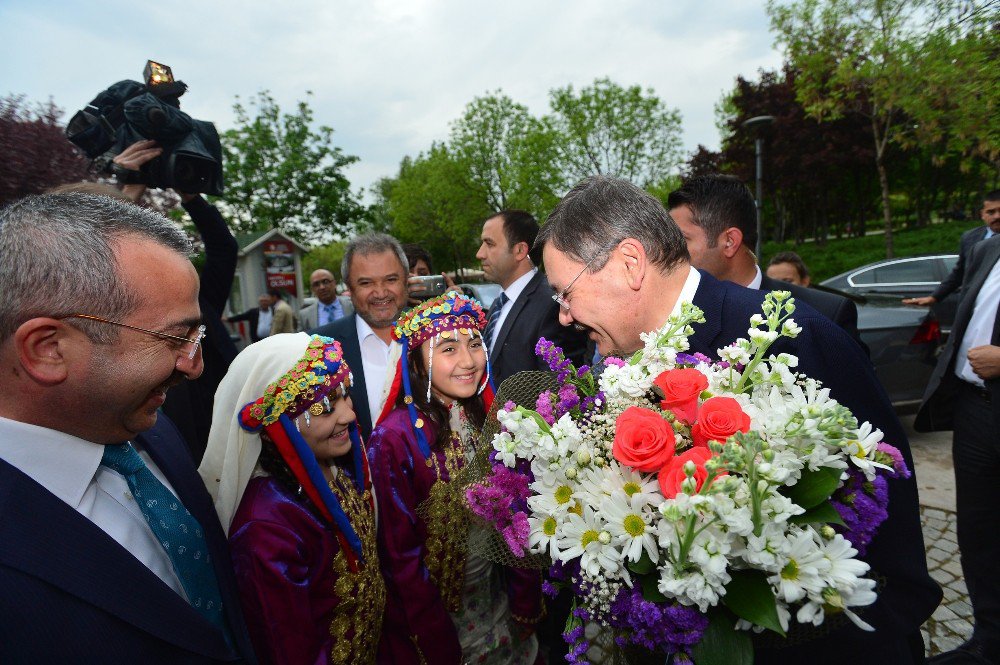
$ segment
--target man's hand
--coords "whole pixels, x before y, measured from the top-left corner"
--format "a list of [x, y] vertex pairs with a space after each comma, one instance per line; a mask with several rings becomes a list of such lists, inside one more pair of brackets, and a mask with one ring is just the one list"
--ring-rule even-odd
[[[113, 163], [126, 170], [139, 171], [143, 165], [162, 154], [163, 150], [153, 140], [142, 140], [129, 146], [113, 159]], [[146, 185], [140, 184], [125, 184], [122, 189], [123, 193], [131, 199], [137, 202], [142, 196], [146, 189]]]
[[985, 345], [972, 348], [968, 351], [968, 359], [973, 370], [983, 381], [1000, 377], [1000, 346], [990, 345]]
[[937, 303], [936, 298], [932, 296], [925, 296], [927, 297], [907, 298], [903, 299], [902, 302], [903, 304], [924, 306], [929, 306]]

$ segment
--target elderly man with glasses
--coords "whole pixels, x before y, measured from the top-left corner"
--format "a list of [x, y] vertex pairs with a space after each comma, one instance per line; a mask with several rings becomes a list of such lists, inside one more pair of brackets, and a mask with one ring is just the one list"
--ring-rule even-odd
[[201, 346], [205, 334], [198, 303], [199, 279], [188, 258], [192, 246], [186, 237], [162, 216], [102, 195], [62, 194], [26, 198], [0, 211], [0, 289], [5, 295], [0, 311], [0, 573], [0, 662], [213, 663], [255, 661], [240, 611], [224, 535], [208, 494], [175, 427], [158, 411], [172, 385], [198, 377], [203, 369]]
[[[719, 349], [746, 335], [751, 315], [760, 312], [765, 293], [718, 280], [692, 267], [682, 233], [657, 199], [623, 180], [599, 176], [582, 181], [559, 202], [540, 232], [535, 246], [541, 246], [550, 284], [557, 293], [562, 324], [585, 328], [601, 354], [628, 355], [644, 346], [639, 334], [658, 329], [688, 300], [704, 311], [705, 323], [695, 325], [690, 341], [691, 351], [717, 358]], [[879, 599], [862, 614], [876, 630], [868, 634], [848, 622], [815, 639], [755, 650], [756, 665], [779, 663], [923, 663], [923, 645], [918, 629], [938, 605], [942, 592], [927, 573], [914, 478], [889, 480], [890, 514], [869, 546], [866, 558], [879, 582]], [[913, 468], [907, 438], [862, 349], [838, 326], [804, 303], [798, 303], [793, 319], [803, 330], [796, 339], [781, 339], [771, 350], [799, 356], [798, 370], [821, 381], [835, 399], [852, 410], [860, 421], [869, 421], [884, 432], [884, 439], [900, 449], [909, 467]]]

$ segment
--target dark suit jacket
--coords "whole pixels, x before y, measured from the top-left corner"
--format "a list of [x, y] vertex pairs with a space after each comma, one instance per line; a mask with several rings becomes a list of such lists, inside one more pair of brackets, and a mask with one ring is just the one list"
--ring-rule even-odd
[[221, 633], [190, 605], [106, 533], [15, 467], [0, 459], [0, 641], [0, 663], [189, 664], [255, 662], [241, 612], [226, 540], [211, 500], [175, 427], [162, 414], [152, 429], [136, 438], [173, 486], [180, 499], [201, 524], [212, 556], [237, 654], [227, 646]]
[[861, 339], [858, 328], [858, 312], [856, 304], [851, 300], [843, 296], [817, 289], [804, 287], [773, 279], [763, 274], [760, 290], [767, 292], [778, 290], [788, 290], [798, 303], [806, 302], [814, 309], [828, 318], [842, 328], [861, 346], [866, 355], [870, 355], [868, 348]]
[[969, 255], [973, 247], [983, 240], [987, 231], [986, 225], [982, 225], [967, 231], [960, 237], [959, 258], [952, 271], [941, 283], [931, 295], [939, 302], [961, 287], [966, 272]]
[[367, 442], [371, 433], [373, 416], [368, 405], [367, 392], [359, 340], [357, 332], [356, 321], [357, 314], [353, 313], [321, 327], [308, 331], [310, 335], [316, 334], [334, 338], [341, 344], [346, 362], [351, 369], [353, 377], [352, 393], [354, 410], [361, 432], [363, 440]]
[[[513, 303], [500, 329], [496, 334], [496, 342], [490, 355], [491, 370], [494, 383], [497, 389], [504, 380], [521, 371], [548, 370], [547, 365], [535, 355], [534, 350], [539, 338], [543, 337], [561, 347], [567, 356], [579, 368], [585, 361], [587, 339], [585, 335], [571, 327], [564, 327], [559, 322], [559, 306], [552, 298], [553, 292], [542, 272], [538, 271]], [[494, 307], [499, 304], [495, 300]]]
[[[995, 235], [988, 240], [977, 244], [969, 251], [968, 262], [965, 267], [965, 279], [962, 285], [962, 294], [951, 333], [930, 379], [914, 424], [918, 431], [949, 430], [953, 428], [953, 403], [961, 380], [955, 374], [956, 352], [961, 343], [975, 308], [976, 299], [983, 284], [1000, 257], [1000, 235]], [[993, 379], [985, 382], [986, 389], [991, 393], [991, 403], [994, 414], [994, 426], [1000, 427], [1000, 379]], [[1000, 315], [995, 320], [991, 344], [1000, 346]], [[998, 302], [989, 305], [995, 313]]]
[[[908, 640], [932, 613], [943, 593], [928, 574], [919, 517], [916, 482], [912, 479], [889, 480], [890, 498], [889, 516], [870, 545], [865, 559], [872, 567], [873, 577], [883, 580], [876, 603], [859, 613], [877, 629], [874, 633], [863, 632], [849, 623], [819, 639], [780, 649], [758, 649], [754, 664], [849, 663], [912, 663]], [[899, 448], [910, 468], [914, 469], [907, 438], [863, 351], [834, 323], [803, 303], [792, 316], [803, 332], [795, 339], [782, 338], [772, 348], [774, 353], [789, 352], [800, 358], [797, 370], [821, 381], [835, 399], [850, 408], [859, 421], [869, 421], [883, 431], [885, 441]], [[750, 316], [759, 312], [764, 293], [717, 280], [704, 272], [693, 302], [704, 311], [706, 323], [695, 325], [690, 341], [691, 349], [716, 358], [718, 349], [747, 334]]]
[[240, 314], [228, 317], [228, 321], [232, 322], [239, 321], [248, 321], [251, 342], [256, 342], [262, 339], [257, 333], [259, 317], [259, 308], [254, 307]]

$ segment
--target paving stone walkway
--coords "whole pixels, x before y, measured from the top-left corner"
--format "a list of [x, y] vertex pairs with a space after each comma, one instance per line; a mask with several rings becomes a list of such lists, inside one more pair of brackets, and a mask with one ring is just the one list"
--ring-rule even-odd
[[925, 647], [929, 656], [953, 649], [967, 640], [972, 633], [972, 610], [960, 565], [956, 531], [955, 512], [921, 505], [921, 519], [930, 574], [943, 588], [943, 600], [932, 616], [922, 628]]

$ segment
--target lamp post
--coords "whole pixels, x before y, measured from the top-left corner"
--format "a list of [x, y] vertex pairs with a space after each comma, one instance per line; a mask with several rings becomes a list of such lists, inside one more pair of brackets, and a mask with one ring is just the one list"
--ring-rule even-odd
[[774, 116], [764, 115], [751, 118], [741, 123], [744, 128], [755, 133], [756, 181], [756, 193], [755, 197], [757, 216], [757, 235], [755, 247], [755, 254], [759, 262], [761, 254], [762, 232], [762, 221], [761, 217], [762, 205], [762, 189], [763, 167], [762, 163], [763, 141], [762, 131], [774, 122]]

